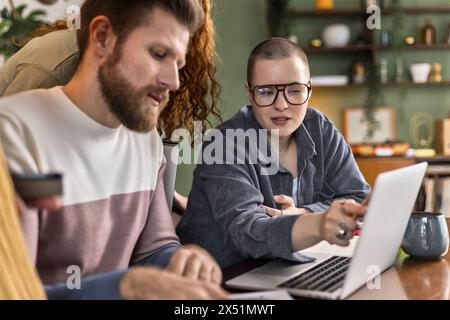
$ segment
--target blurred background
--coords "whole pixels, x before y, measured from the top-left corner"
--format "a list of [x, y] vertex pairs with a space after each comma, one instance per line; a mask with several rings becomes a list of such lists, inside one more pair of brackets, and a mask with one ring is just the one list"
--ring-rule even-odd
[[[247, 103], [244, 90], [247, 57], [254, 46], [269, 36], [283, 36], [295, 41], [307, 52], [310, 62], [313, 90], [310, 105], [324, 112], [337, 126], [351, 145], [361, 170], [371, 185], [379, 172], [426, 160], [433, 165], [426, 181], [419, 209], [440, 210], [449, 213], [450, 189], [450, 3], [444, 0], [214, 0], [214, 13], [216, 28], [219, 71], [217, 76], [222, 88], [220, 108], [225, 121]], [[50, 22], [64, 17], [68, 5], [80, 5], [83, 0], [51, 0], [47, 1], [27, 0], [0, 0], [1, 19], [0, 26], [0, 55], [6, 59], [15, 49], [10, 38], [18, 40], [43, 21]], [[179, 164], [175, 189], [186, 196], [191, 189], [193, 165]]]

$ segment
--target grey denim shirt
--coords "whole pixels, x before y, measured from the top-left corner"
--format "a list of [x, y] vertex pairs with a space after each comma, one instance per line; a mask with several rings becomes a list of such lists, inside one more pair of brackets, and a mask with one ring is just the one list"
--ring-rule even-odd
[[[261, 204], [275, 208], [281, 208], [273, 200], [274, 195], [283, 194], [297, 198], [297, 207], [304, 208], [314, 212], [324, 212], [334, 199], [347, 198], [361, 202], [371, 190], [359, 170], [349, 147], [331, 121], [322, 113], [309, 107], [304, 120], [294, 134], [298, 149], [298, 194], [292, 195], [294, 176], [280, 165], [276, 173], [272, 175], [262, 175], [262, 169], [267, 166], [263, 161], [252, 164], [198, 164], [194, 172], [194, 178], [186, 212], [177, 226], [177, 232], [182, 242], [197, 244], [209, 251], [223, 268], [250, 258], [281, 258], [298, 262], [310, 262], [311, 258], [293, 251], [291, 240], [291, 230], [299, 215], [284, 215], [273, 217], [267, 215]], [[241, 109], [235, 116], [218, 127], [224, 136], [227, 129], [260, 129], [250, 105]], [[223, 139], [225, 144], [235, 143]], [[204, 150], [210, 142], [205, 142], [203, 146]]]

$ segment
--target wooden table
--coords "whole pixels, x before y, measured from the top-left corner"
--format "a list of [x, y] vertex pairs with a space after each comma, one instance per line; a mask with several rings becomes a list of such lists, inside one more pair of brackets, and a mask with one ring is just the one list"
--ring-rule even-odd
[[[381, 275], [381, 288], [377, 289], [369, 290], [367, 286], [363, 286], [347, 299], [409, 299], [420, 300], [430, 299], [435, 300], [439, 299], [450, 300], [450, 252], [448, 252], [442, 259], [434, 261], [416, 260], [404, 255], [399, 255], [393, 267], [390, 268]], [[269, 260], [248, 260], [224, 270], [224, 281], [225, 281], [252, 269], [261, 266]], [[447, 219], [447, 224], [450, 225], [450, 219]]]

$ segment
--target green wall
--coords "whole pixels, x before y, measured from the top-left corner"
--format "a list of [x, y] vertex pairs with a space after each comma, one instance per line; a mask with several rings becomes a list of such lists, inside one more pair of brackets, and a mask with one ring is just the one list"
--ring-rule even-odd
[[[409, 127], [411, 117], [418, 112], [426, 112], [436, 119], [447, 117], [450, 107], [450, 91], [448, 86], [436, 87], [398, 86], [384, 86], [382, 92], [386, 106], [392, 106], [396, 108], [397, 114], [397, 138], [411, 143]], [[350, 107], [358, 107], [364, 104], [367, 92], [367, 88], [315, 88], [311, 104], [326, 113], [336, 124], [340, 129], [342, 126], [342, 109]], [[376, 53], [376, 61], [386, 57], [388, 61], [389, 80], [395, 79], [395, 63], [397, 55], [401, 55], [404, 65], [405, 79], [410, 80], [408, 66], [413, 63], [430, 62], [440, 62], [443, 67], [443, 78], [450, 81], [450, 49], [438, 50], [409, 50], [403, 49], [401, 53], [393, 51], [383, 51]], [[323, 28], [328, 24], [343, 22], [351, 27], [353, 41], [361, 30], [361, 24], [358, 17], [348, 16], [333, 16], [335, 17], [307, 18], [296, 18], [289, 21], [290, 33], [298, 37], [300, 44], [307, 45], [311, 38], [320, 37]], [[341, 74], [350, 74], [352, 64], [356, 61], [370, 59], [368, 53], [318, 53], [309, 55], [312, 75]], [[426, 14], [402, 15], [401, 28], [397, 28], [398, 42], [402, 43], [405, 35], [413, 35], [419, 42], [421, 37], [421, 30], [425, 22], [426, 18], [430, 18], [437, 31], [437, 42], [443, 42], [447, 36], [450, 19], [450, 13], [440, 14]], [[449, 0], [401, 0], [400, 4], [404, 7], [443, 5], [449, 5]], [[361, 1], [353, 0], [335, 0], [336, 8], [357, 8], [361, 6]], [[310, 9], [314, 6], [314, 0], [291, 0], [290, 7]], [[381, 27], [392, 31], [394, 27], [394, 15], [381, 15]], [[388, 8], [392, 1], [385, 0], [384, 4]], [[375, 34], [375, 39], [379, 39], [379, 34]]]
[[[224, 121], [236, 113], [238, 109], [245, 105], [247, 101], [245, 96], [244, 85], [246, 74], [246, 60], [252, 48], [266, 37], [266, 30], [265, 13], [266, 11], [265, 0], [214, 0], [215, 9], [214, 10], [217, 38], [217, 49], [219, 57], [219, 67], [218, 78], [222, 87], [222, 92], [220, 106]], [[191, 189], [192, 177], [192, 173], [195, 166], [182, 164], [178, 166], [177, 177], [176, 190], [181, 193], [187, 195]]]
[[[228, 119], [242, 106], [246, 103], [243, 87], [245, 80], [246, 60], [251, 49], [267, 35], [265, 18], [266, 0], [215, 0], [215, 17], [218, 52], [221, 60], [218, 77], [222, 86], [221, 109], [224, 119]], [[411, 143], [409, 132], [409, 123], [412, 116], [419, 112], [427, 112], [435, 118], [445, 118], [450, 110], [450, 91], [448, 86], [434, 87], [393, 86], [383, 88], [385, 104], [397, 108], [397, 138]], [[315, 88], [310, 105], [324, 111], [340, 129], [342, 125], [341, 119], [343, 108], [363, 106], [368, 89], [366, 88]], [[319, 37], [324, 26], [331, 23], [344, 22], [351, 26], [353, 40], [360, 28], [359, 17], [323, 17], [321, 18], [297, 18], [289, 23], [290, 34], [294, 34], [299, 38], [300, 44], [304, 44], [314, 37]], [[364, 59], [364, 55], [352, 53], [342, 53], [340, 54], [309, 54], [312, 75], [347, 73], [355, 60]], [[439, 43], [447, 36], [447, 27], [450, 22], [450, 14], [422, 14], [420, 15], [405, 15], [403, 19], [403, 27], [398, 33], [401, 39], [406, 35], [413, 34], [419, 41], [420, 31], [426, 18], [430, 16], [437, 31], [437, 39]], [[402, 55], [405, 65], [405, 78], [410, 79], [407, 67], [410, 63], [427, 62], [440, 62], [443, 67], [443, 78], [450, 81], [450, 49], [444, 50], [404, 50]], [[188, 194], [191, 187], [193, 165], [183, 165], [178, 166], [178, 171], [176, 189], [181, 193]], [[401, 0], [402, 6], [429, 6], [442, 4], [449, 5], [448, 0]], [[388, 59], [390, 78], [394, 77], [395, 52], [388, 51], [377, 54], [377, 58], [384, 57]], [[336, 8], [354, 8], [360, 6], [361, 0], [335, 0]], [[291, 7], [310, 9], [314, 6], [314, 0], [291, 0]], [[382, 28], [392, 29], [394, 16], [390, 15], [382, 15]], [[385, 0], [384, 4], [389, 5], [391, 1]]]

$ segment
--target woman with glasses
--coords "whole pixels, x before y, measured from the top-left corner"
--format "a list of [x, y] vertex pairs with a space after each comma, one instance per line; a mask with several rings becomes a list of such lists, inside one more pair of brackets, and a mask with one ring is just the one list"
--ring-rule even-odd
[[[364, 214], [366, 206], [359, 204], [371, 190], [358, 169], [349, 147], [332, 123], [325, 115], [307, 106], [312, 93], [308, 62], [305, 53], [294, 43], [282, 38], [271, 38], [257, 45], [248, 59], [246, 91], [250, 105], [243, 108], [208, 137], [203, 147], [203, 162], [197, 166], [186, 213], [176, 229], [183, 243], [196, 243], [207, 249], [217, 260], [223, 268], [249, 258], [282, 258], [299, 262], [307, 262], [311, 259], [297, 252], [323, 240], [342, 246], [347, 246], [357, 226], [357, 219]], [[272, 163], [277, 162], [276, 170], [268, 170]], [[232, 152], [238, 158], [230, 162]]]

